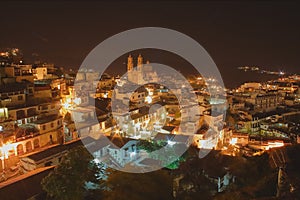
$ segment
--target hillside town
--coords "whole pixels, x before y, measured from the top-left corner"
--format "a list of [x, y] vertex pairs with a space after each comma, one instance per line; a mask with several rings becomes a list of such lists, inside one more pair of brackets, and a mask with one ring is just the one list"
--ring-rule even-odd
[[[180, 158], [159, 158], [158, 154], [150, 154], [147, 148], [142, 148], [145, 142], [163, 142], [166, 148], [184, 147], [182, 149], [194, 148], [199, 151], [199, 160], [212, 151], [224, 156], [249, 158], [268, 153], [272, 156], [274, 167], [284, 171], [283, 167], [285, 155], [277, 157], [274, 153], [278, 149], [300, 143], [300, 75], [279, 75], [278, 79], [265, 82], [246, 82], [237, 88], [225, 88], [212, 77], [204, 77], [197, 75], [186, 77], [186, 81], [181, 81], [169, 75], [163, 77], [164, 81], [174, 86], [173, 90], [163, 85], [157, 72], [149, 60], [145, 62], [142, 55], [127, 55], [127, 77], [114, 76], [87, 68], [76, 71], [65, 69], [54, 64], [37, 61], [33, 63], [25, 63], [19, 49], [13, 48], [0, 53], [0, 190], [2, 190], [23, 180], [53, 169], [71, 149], [81, 145], [85, 146], [94, 157], [95, 162], [104, 163], [106, 167], [129, 172], [137, 168], [145, 173], [160, 168], [178, 168], [169, 165]], [[217, 175], [204, 172], [216, 189], [216, 193], [222, 192], [238, 178], [229, 170], [221, 170]], [[181, 175], [174, 179], [174, 199], [179, 192]], [[190, 93], [197, 97], [185, 102], [186, 93]], [[219, 92], [220, 96], [211, 96], [211, 88]], [[278, 176], [285, 174], [280, 172]]]

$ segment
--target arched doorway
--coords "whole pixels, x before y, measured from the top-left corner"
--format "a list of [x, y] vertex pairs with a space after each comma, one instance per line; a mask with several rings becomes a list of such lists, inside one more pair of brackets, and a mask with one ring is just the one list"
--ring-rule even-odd
[[17, 146], [17, 155], [22, 155], [24, 152], [23, 146], [24, 145], [20, 144], [18, 145]]
[[33, 141], [34, 146], [34, 150], [35, 149], [40, 147], [39, 141], [40, 140], [36, 139]]
[[50, 144], [53, 144], [53, 139], [52, 135], [49, 136], [50, 142]]
[[28, 141], [26, 144], [26, 152], [31, 152], [33, 150], [32, 147], [31, 141]]

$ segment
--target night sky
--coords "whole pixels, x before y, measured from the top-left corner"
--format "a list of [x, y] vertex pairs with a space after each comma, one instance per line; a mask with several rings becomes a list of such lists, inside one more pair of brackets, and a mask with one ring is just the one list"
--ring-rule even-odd
[[[147, 2], [143, 1], [133, 2], [118, 1], [108, 2], [81, 2], [77, 1], [55, 2], [10, 2], [1, 2], [0, 15], [1, 19], [0, 34], [0, 48], [17, 47], [23, 51], [25, 57], [29, 62], [33, 58], [32, 54], [38, 54], [40, 59], [57, 64], [56, 65], [75, 69], [79, 67], [87, 54], [102, 41], [111, 36], [125, 30], [139, 27], [152, 26], [170, 28], [186, 34], [198, 41], [209, 53], [219, 68], [226, 85], [232, 87], [239, 83], [247, 80], [246, 75], [244, 77], [235, 69], [240, 66], [259, 66], [271, 70], [281, 70], [291, 73], [300, 73], [300, 61], [299, 57], [300, 49], [300, 4], [281, 2], [244, 2], [240, 3], [234, 2], [174, 2], [170, 1], [156, 2]], [[168, 56], [165, 57], [159, 54], [145, 52], [143, 56], [151, 61], [159, 61], [168, 63]], [[123, 56], [121, 61], [114, 63], [114, 68], [121, 73], [125, 68]], [[181, 71], [187, 69], [181, 66], [174, 66]]]

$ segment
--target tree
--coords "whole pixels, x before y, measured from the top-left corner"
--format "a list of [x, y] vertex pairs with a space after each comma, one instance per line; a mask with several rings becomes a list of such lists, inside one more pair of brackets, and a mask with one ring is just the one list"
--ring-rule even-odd
[[217, 195], [216, 199], [220, 200], [231, 199], [249, 199], [275, 196], [276, 192], [277, 174], [276, 170], [271, 168], [269, 164], [269, 157], [267, 153], [260, 156], [251, 157], [246, 159], [241, 157], [234, 157], [234, 159], [230, 161], [228, 167], [233, 174], [237, 177], [236, 182], [227, 188], [225, 192]]
[[[181, 177], [178, 187], [176, 190], [176, 199], [192, 200], [193, 199], [203, 199], [208, 200], [212, 199], [212, 191], [216, 191], [217, 185], [213, 183], [205, 176], [203, 168], [204, 164], [208, 162], [209, 163], [215, 162], [215, 160], [212, 160], [211, 156], [208, 155], [209, 159], [199, 159], [199, 154], [198, 150], [193, 147], [190, 147], [187, 152], [186, 161], [181, 163], [178, 169], [172, 171], [173, 174], [178, 177]], [[218, 169], [220, 171], [220, 165]]]
[[99, 181], [100, 175], [104, 173], [99, 167], [99, 165], [92, 161], [93, 159], [92, 155], [82, 146], [71, 149], [65, 157], [64, 155], [62, 162], [46, 177], [42, 181], [42, 187], [50, 198], [65, 200], [70, 200], [68, 199], [76, 200], [80, 200], [84, 198], [84, 196], [88, 189], [86, 186], [86, 182], [94, 183], [98, 185]]
[[159, 170], [159, 171], [137, 174], [129, 173], [118, 171], [111, 171], [106, 182], [107, 189], [105, 192], [105, 198], [103, 199], [110, 200], [138, 200], [142, 199], [145, 200], [150, 199], [148, 200], [159, 199], [172, 199], [172, 179], [170, 174], [165, 170]]
[[[142, 149], [148, 152], [150, 158], [160, 161], [161, 165], [169, 169], [174, 169], [178, 168], [181, 162], [185, 161], [186, 154], [184, 154], [180, 156], [177, 155], [183, 150], [181, 149], [185, 149], [185, 145], [184, 144], [180, 144], [168, 145], [168, 142], [164, 140], [160, 140], [156, 141], [152, 140], [154, 141], [139, 141], [138, 145], [138, 149]], [[161, 150], [158, 153], [157, 150]]]

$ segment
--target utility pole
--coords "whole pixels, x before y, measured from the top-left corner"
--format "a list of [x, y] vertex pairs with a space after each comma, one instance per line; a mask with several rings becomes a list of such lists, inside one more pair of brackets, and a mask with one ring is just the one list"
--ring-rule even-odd
[[282, 167], [279, 167], [278, 175], [277, 184], [277, 192], [276, 197], [279, 198], [281, 197], [283, 185], [284, 185], [283, 169]]
[[[286, 160], [285, 155], [282, 151], [282, 149], [277, 149], [273, 152], [276, 154], [277, 160], [278, 162], [274, 165], [278, 166], [278, 170], [277, 187], [277, 192], [276, 197], [278, 198], [282, 197], [282, 195], [287, 191], [285, 191], [287, 188], [287, 175], [285, 170], [286, 168]], [[279, 155], [278, 153], [279, 150]]]

